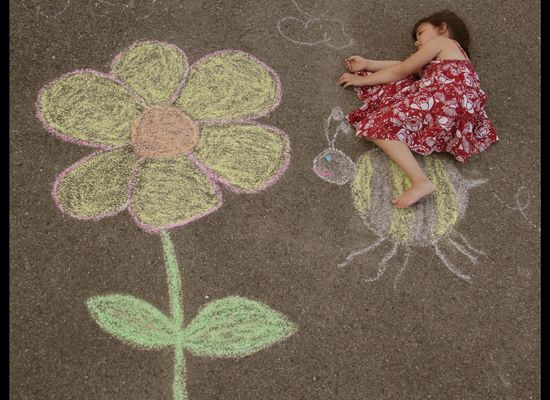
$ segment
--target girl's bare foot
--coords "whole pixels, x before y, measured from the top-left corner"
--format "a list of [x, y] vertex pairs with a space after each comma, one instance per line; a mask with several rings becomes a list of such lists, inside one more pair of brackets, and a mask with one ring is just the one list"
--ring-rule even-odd
[[425, 197], [429, 195], [435, 190], [435, 186], [428, 180], [415, 183], [407, 190], [398, 197], [392, 200], [392, 203], [398, 208], [406, 208], [412, 205], [420, 200]]

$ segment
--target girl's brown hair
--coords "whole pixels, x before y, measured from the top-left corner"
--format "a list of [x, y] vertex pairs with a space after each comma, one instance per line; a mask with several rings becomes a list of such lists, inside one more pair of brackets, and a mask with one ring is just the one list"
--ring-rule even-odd
[[470, 39], [468, 30], [462, 19], [455, 13], [447, 9], [437, 12], [427, 17], [420, 19], [415, 25], [412, 31], [412, 37], [415, 42], [417, 39], [416, 33], [419, 26], [424, 23], [429, 23], [434, 26], [440, 28], [443, 22], [446, 24], [449, 31], [449, 36], [460, 44], [469, 57], [469, 49]]

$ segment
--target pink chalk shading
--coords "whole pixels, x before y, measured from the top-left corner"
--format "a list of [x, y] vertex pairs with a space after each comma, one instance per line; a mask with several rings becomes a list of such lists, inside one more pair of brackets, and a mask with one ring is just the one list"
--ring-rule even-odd
[[64, 134], [51, 126], [46, 119], [40, 107], [40, 101], [45, 92], [56, 82], [74, 75], [81, 74], [92, 74], [109, 80], [129, 91], [129, 92], [136, 100], [136, 105], [141, 106], [145, 103], [144, 99], [123, 82], [113, 77], [112, 75], [99, 72], [92, 69], [79, 69], [61, 76], [61, 77], [50, 82], [40, 89], [35, 104], [36, 117], [40, 120], [44, 128], [51, 134], [64, 141], [79, 145], [92, 147], [104, 150], [112, 150], [115, 146], [98, 143], [95, 143], [72, 137]]
[[[252, 190], [239, 188], [224, 178], [208, 167], [205, 163], [201, 161], [192, 153], [187, 154], [187, 157], [196, 164], [203, 173], [213, 180], [223, 184], [229, 191], [236, 193], [256, 193], [265, 190], [277, 182], [282, 176], [289, 166], [291, 157], [290, 154], [290, 145], [288, 137], [283, 131], [272, 126], [265, 125], [254, 123], [244, 124], [245, 125], [253, 125], [273, 132], [279, 135], [283, 140], [285, 145], [285, 149], [283, 153], [284, 160], [283, 163], [277, 172], [259, 188]], [[216, 123], [216, 125], [221, 125], [221, 123]]]
[[272, 112], [280, 104], [282, 97], [282, 88], [281, 81], [277, 73], [270, 67], [259, 59], [248, 53], [241, 50], [231, 49], [226, 49], [210, 53], [196, 61], [189, 67], [190, 72], [198, 65], [213, 57], [216, 57], [224, 54], [231, 53], [241, 54], [259, 64], [275, 79], [276, 85], [276, 98], [273, 105], [265, 110], [258, 113], [247, 116], [234, 119], [195, 120], [199, 123], [204, 124], [216, 124], [239, 123], [250, 123], [255, 119], [266, 115]]
[[184, 63], [184, 71], [181, 79], [173, 93], [169, 98], [168, 102], [171, 106], [179, 97], [182, 90], [184, 86], [190, 69], [188, 59], [184, 51], [178, 47], [172, 44], [160, 41], [152, 40], [146, 40], [144, 41], [139, 41], [135, 42], [123, 50], [115, 56], [110, 66], [111, 70], [110, 74], [114, 77], [115, 73], [114, 71], [116, 66], [120, 61], [123, 56], [129, 51], [138, 46], [146, 44], [162, 45], [171, 48], [175, 50], [182, 55]]
[[314, 166], [313, 171], [320, 177], [332, 177], [336, 174], [328, 171], [324, 172], [315, 167]]
[[[106, 217], [114, 216], [126, 209], [129, 204], [129, 196], [127, 202], [117, 209], [95, 216], [85, 217], [73, 214], [73, 213], [63, 207], [58, 196], [59, 186], [68, 174], [91, 159], [101, 154], [109, 152], [110, 150], [105, 151], [101, 150], [93, 153], [81, 159], [60, 173], [53, 184], [53, 188], [51, 192], [52, 197], [57, 207], [61, 212], [79, 220], [87, 220], [98, 221]], [[115, 150], [126, 146], [120, 146], [111, 150]], [[137, 162], [133, 174], [137, 168], [138, 164]]]
[[[222, 194], [216, 182], [211, 179], [207, 176], [214, 188], [218, 202], [214, 207], [190, 218], [159, 226], [152, 226], [141, 221], [132, 207], [132, 195], [136, 185], [138, 168], [136, 168], [133, 173], [130, 182], [128, 190], [129, 203], [127, 208], [129, 213], [137, 224], [139, 228], [148, 233], [155, 234], [161, 234], [163, 231], [186, 225], [212, 213], [220, 208], [223, 204]], [[140, 165], [145, 161], [145, 157], [139, 160]]]

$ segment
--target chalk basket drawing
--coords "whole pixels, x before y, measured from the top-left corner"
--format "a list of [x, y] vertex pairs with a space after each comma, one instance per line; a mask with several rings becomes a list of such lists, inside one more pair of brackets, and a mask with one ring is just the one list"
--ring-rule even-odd
[[109, 75], [85, 68], [65, 75], [43, 87], [39, 92], [36, 104], [37, 116], [48, 131], [64, 140], [99, 149], [60, 173], [53, 186], [52, 195], [58, 207], [63, 213], [82, 220], [97, 220], [127, 210], [139, 227], [161, 238], [167, 272], [171, 315], [167, 316], [152, 305], [131, 295], [111, 294], [90, 298], [87, 303], [92, 316], [102, 329], [128, 344], [145, 349], [173, 348], [174, 354], [173, 398], [187, 399], [186, 384], [185, 350], [202, 357], [244, 357], [291, 336], [297, 328], [285, 316], [259, 302], [235, 295], [206, 303], [188, 324], [184, 324], [180, 272], [169, 230], [190, 223], [219, 209], [222, 204], [221, 185], [236, 193], [254, 193], [268, 188], [280, 178], [290, 163], [290, 146], [286, 134], [277, 128], [256, 123], [254, 119], [267, 114], [276, 108], [281, 100], [281, 85], [278, 76], [272, 69], [250, 54], [234, 50], [219, 51], [208, 55], [189, 66], [184, 52], [174, 45], [155, 41], [142, 41], [129, 46], [114, 59]]
[[348, 47], [352, 45], [353, 39], [345, 32], [344, 25], [341, 21], [324, 17], [327, 12], [318, 16], [302, 11], [295, 0], [291, 0], [295, 7], [306, 20], [294, 17], [286, 17], [277, 22], [277, 28], [280, 34], [285, 38], [295, 44], [313, 46], [323, 44], [336, 49], [340, 49]]
[[[351, 192], [355, 209], [360, 215], [365, 225], [379, 236], [378, 240], [364, 248], [353, 252], [338, 267], [345, 267], [356, 257], [369, 252], [386, 241], [392, 242], [392, 249], [379, 261], [377, 276], [366, 278], [366, 281], [376, 281], [384, 275], [388, 262], [400, 249], [404, 251], [404, 262], [394, 280], [394, 289], [407, 266], [411, 246], [431, 246], [446, 267], [457, 276], [468, 282], [472, 279], [450, 262], [440, 246], [444, 242], [466, 257], [474, 264], [483, 252], [473, 247], [454, 227], [467, 209], [468, 189], [481, 185], [486, 180], [470, 180], [462, 178], [454, 166], [432, 155], [422, 158], [423, 168], [436, 187], [434, 194], [410, 208], [398, 209], [391, 204], [391, 200], [410, 186], [410, 181], [403, 171], [381, 151], [376, 149], [367, 152], [355, 163], [346, 154], [335, 148], [335, 141], [339, 132], [351, 132], [341, 108], [334, 108], [326, 121], [325, 132], [329, 146], [314, 159], [313, 171], [322, 179], [330, 183], [341, 185], [351, 182]], [[340, 122], [333, 137], [329, 135], [331, 121]]]

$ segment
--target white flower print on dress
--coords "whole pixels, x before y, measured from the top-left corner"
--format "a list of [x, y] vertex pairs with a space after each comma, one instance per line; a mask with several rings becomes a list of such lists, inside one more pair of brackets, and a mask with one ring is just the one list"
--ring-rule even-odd
[[465, 75], [464, 80], [464, 81], [466, 85], [471, 87], [474, 86], [475, 82], [473, 78], [469, 75]]
[[402, 121], [399, 119], [394, 117], [390, 117], [390, 122], [392, 122], [394, 126], [400, 126], [398, 127], [402, 126]]
[[434, 102], [434, 98], [423, 95], [422, 95], [415, 97], [412, 104], [410, 104], [410, 108], [417, 109], [415, 110], [420, 110], [429, 111], [433, 106]]
[[463, 132], [466, 134], [471, 134], [473, 131], [473, 124], [470, 122], [469, 122], [465, 124], [463, 128]]
[[471, 114], [474, 113], [474, 105], [472, 101], [465, 95], [463, 95], [462, 104], [460, 105], [465, 108], [467, 112]]
[[456, 81], [454, 79], [450, 79], [443, 75], [437, 77], [437, 81], [442, 84], [448, 84]]
[[432, 85], [433, 81], [432, 79], [428, 78], [424, 78], [419, 81], [419, 84], [420, 88], [426, 88], [431, 85]]
[[374, 123], [374, 120], [372, 119], [370, 119], [364, 124], [363, 129], [368, 129], [372, 127]]
[[438, 123], [443, 129], [448, 130], [452, 127], [453, 123], [453, 119], [450, 118], [445, 116], [440, 116], [437, 121]]
[[457, 113], [456, 108], [458, 107], [458, 103], [455, 98], [445, 102], [442, 108], [444, 114], [448, 116], [453, 117], [457, 116]]
[[425, 140], [425, 144], [430, 148], [432, 148], [435, 144], [435, 139], [431, 137], [429, 137]]
[[407, 131], [406, 129], [402, 129], [398, 131], [396, 135], [399, 140], [404, 141], [407, 137]]
[[422, 129], [423, 125], [421, 120], [417, 117], [412, 117], [405, 121], [405, 127], [410, 131], [416, 132]]
[[483, 137], [487, 136], [490, 132], [490, 129], [487, 123], [483, 123], [482, 125], [476, 127], [475, 131], [475, 135], [478, 137]]
[[463, 150], [468, 153], [470, 152], [470, 146], [468, 141], [466, 137], [463, 137], [462, 140], [462, 144], [461, 142], [462, 148]]
[[436, 92], [434, 95], [435, 99], [442, 102], [446, 100], [444, 93], [442, 92]]

